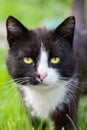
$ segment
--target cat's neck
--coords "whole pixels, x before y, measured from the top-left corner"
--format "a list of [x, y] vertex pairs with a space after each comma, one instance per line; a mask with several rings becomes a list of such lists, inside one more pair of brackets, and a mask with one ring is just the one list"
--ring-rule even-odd
[[32, 89], [31, 87], [23, 86], [21, 88], [21, 92], [22, 90], [24, 97], [23, 95], [23, 100], [26, 106], [26, 107], [30, 109], [31, 107], [31, 115], [37, 117], [43, 118], [44, 119], [48, 118], [51, 112], [56, 111], [54, 110], [58, 107], [59, 110], [63, 109], [62, 106], [62, 104], [64, 101], [67, 91], [66, 87], [56, 87], [53, 89], [49, 89], [49, 91], [45, 89], [44, 90], [42, 89]]

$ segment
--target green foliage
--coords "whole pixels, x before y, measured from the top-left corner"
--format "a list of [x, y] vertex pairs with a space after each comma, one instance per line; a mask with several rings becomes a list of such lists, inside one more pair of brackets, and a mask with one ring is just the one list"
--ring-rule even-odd
[[[45, 0], [7, 0], [9, 1], [5, 0], [0, 0], [0, 19], [4, 21], [5, 21], [8, 16], [11, 15], [15, 16], [16, 17], [21, 20], [24, 24], [30, 28], [33, 28], [38, 26], [39, 24], [40, 26], [41, 21], [43, 21], [45, 19], [49, 19], [56, 18], [58, 19], [63, 18], [69, 14], [70, 16], [69, 12], [68, 14], [70, 7], [69, 9], [69, 5], [72, 3], [68, 0], [64, 1], [66, 2], [59, 0], [49, 0], [51, 1]], [[61, 5], [62, 3], [62, 7]]]

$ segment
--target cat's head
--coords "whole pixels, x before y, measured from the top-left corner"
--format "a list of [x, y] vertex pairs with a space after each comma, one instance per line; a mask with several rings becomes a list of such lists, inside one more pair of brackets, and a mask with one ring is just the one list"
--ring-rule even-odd
[[52, 30], [48, 30], [45, 28], [40, 28], [32, 30], [29, 30], [21, 23], [15, 18], [11, 16], [9, 16], [7, 20], [7, 25], [6, 23], [7, 31], [7, 38], [9, 46], [9, 51], [7, 59], [7, 65], [9, 73], [16, 82], [20, 84], [28, 85], [32, 84], [33, 85], [44, 86], [44, 83], [46, 86], [51, 85], [53, 86], [56, 83], [61, 82], [61, 80], [67, 80], [71, 78], [73, 76], [75, 68], [75, 63], [73, 57], [73, 40], [75, 24], [75, 19], [73, 16], [69, 17], [63, 22], [57, 28]]

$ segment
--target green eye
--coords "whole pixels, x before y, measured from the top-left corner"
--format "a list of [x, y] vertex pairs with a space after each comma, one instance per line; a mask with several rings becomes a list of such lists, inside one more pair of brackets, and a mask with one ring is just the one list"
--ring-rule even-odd
[[59, 63], [60, 59], [59, 57], [54, 57], [56, 58], [51, 58], [50, 62], [53, 64], [55, 64]]
[[32, 58], [24, 57], [23, 60], [26, 64], [30, 64], [33, 63], [33, 59]]

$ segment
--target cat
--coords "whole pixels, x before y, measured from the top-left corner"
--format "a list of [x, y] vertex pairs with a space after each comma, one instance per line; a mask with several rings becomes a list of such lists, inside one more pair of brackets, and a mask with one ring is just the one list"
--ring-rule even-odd
[[[9, 46], [9, 50], [7, 60], [7, 65], [8, 71], [11, 76], [14, 80], [14, 82], [16, 82], [18, 89], [22, 95], [24, 103], [26, 107], [30, 112], [32, 117], [34, 117], [38, 119], [51, 119], [53, 122], [53, 126], [52, 130], [60, 130], [64, 127], [64, 130], [73, 130], [73, 126], [70, 120], [67, 116], [67, 115], [71, 118], [75, 125], [77, 124], [77, 119], [78, 97], [78, 84], [77, 67], [76, 60], [74, 54], [73, 48], [73, 44], [75, 25], [75, 17], [71, 16], [65, 19], [57, 28], [52, 30], [48, 30], [45, 28], [39, 28], [31, 30], [29, 30], [18, 20], [12, 16], [8, 16], [6, 24], [7, 30], [7, 38]], [[42, 129], [45, 130], [45, 127]]]

